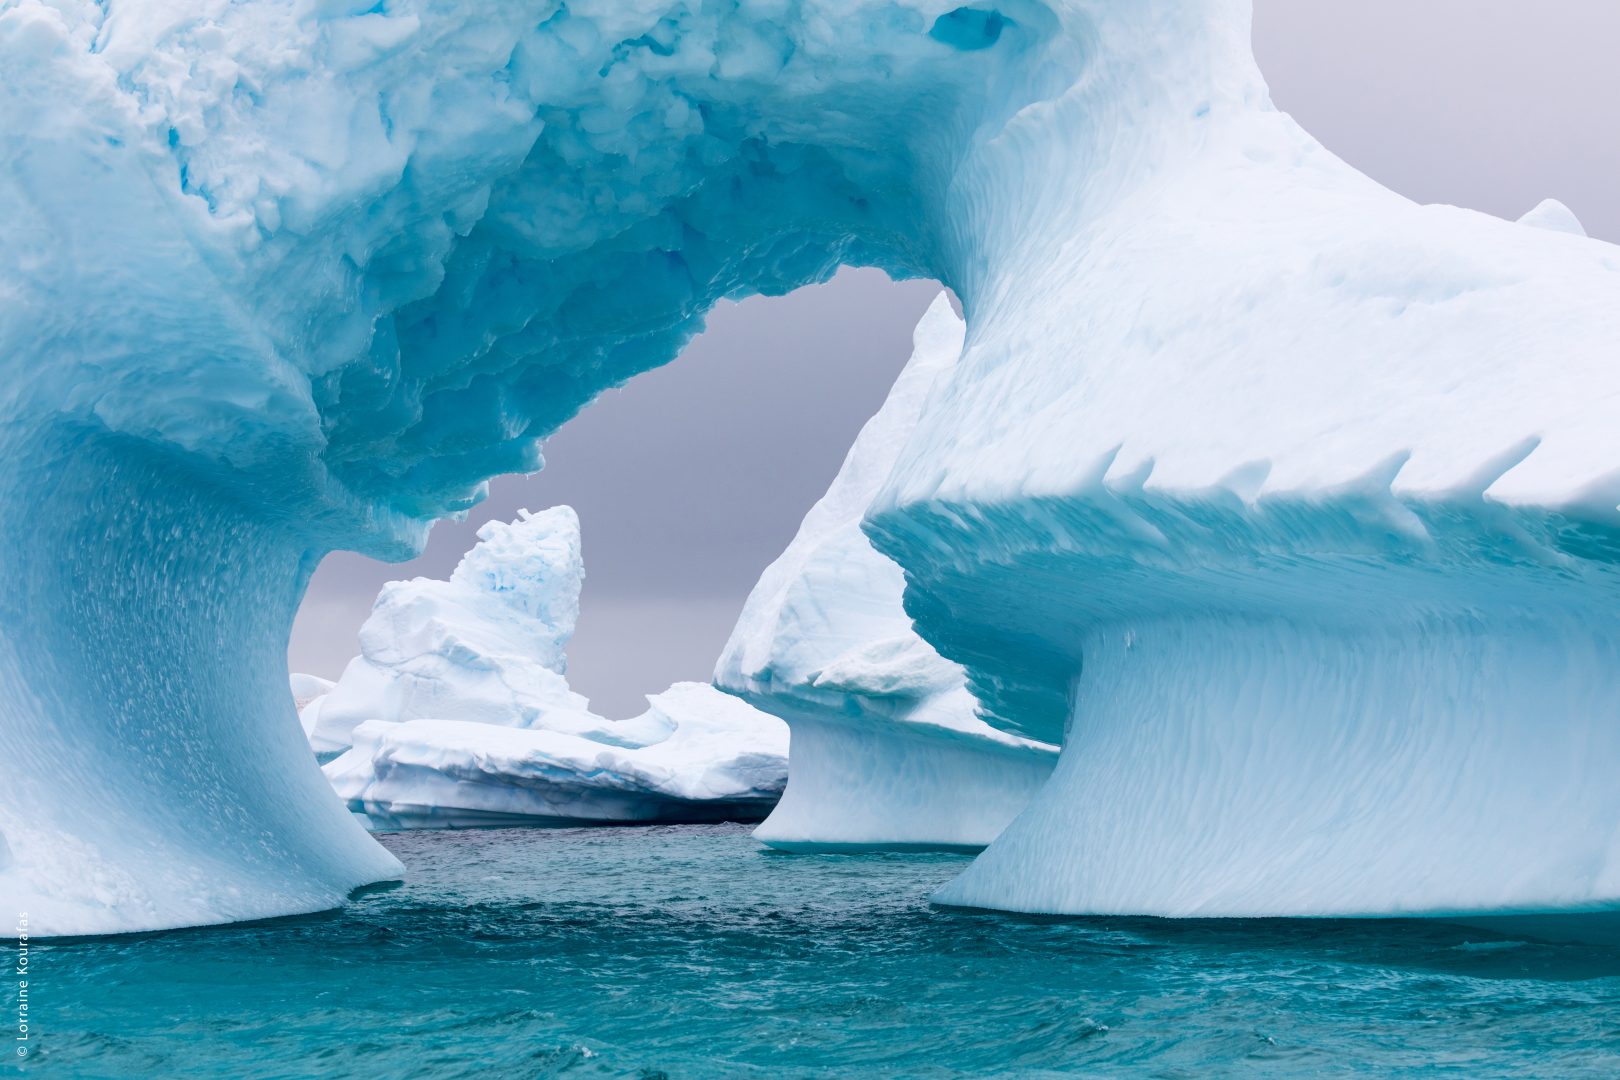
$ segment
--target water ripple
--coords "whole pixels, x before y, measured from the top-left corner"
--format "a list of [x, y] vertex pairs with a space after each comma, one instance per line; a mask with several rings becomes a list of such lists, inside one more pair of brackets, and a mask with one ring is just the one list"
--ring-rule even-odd
[[931, 908], [926, 897], [965, 864], [961, 855], [783, 856], [761, 850], [740, 826], [584, 830], [503, 830], [398, 834], [384, 839], [411, 871], [406, 885], [361, 894], [342, 912], [240, 926], [36, 947], [31, 994], [39, 1041], [26, 1073], [43, 1076], [225, 1075], [268, 1078], [327, 1074], [387, 1077], [832, 1077], [1333, 1075], [1620, 1076], [1620, 950], [1536, 944], [1434, 922], [1071, 920], [1026, 918]]

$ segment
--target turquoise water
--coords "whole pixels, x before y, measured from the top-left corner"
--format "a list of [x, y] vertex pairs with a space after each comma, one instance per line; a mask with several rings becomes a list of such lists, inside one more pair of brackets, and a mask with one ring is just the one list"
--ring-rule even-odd
[[1149, 920], [1039, 920], [931, 909], [925, 897], [964, 864], [964, 857], [932, 854], [784, 855], [763, 851], [740, 825], [591, 830], [505, 830], [399, 834], [382, 838], [411, 871], [407, 884], [358, 897], [345, 911], [250, 925], [35, 947], [31, 989], [37, 1051], [18, 1071], [30, 1076], [765, 1077], [1136, 1075], [1142, 1076], [1424, 1074], [1559, 1077], [1620, 1075], [1620, 951], [1497, 940], [1482, 932], [1420, 922], [1168, 922]]

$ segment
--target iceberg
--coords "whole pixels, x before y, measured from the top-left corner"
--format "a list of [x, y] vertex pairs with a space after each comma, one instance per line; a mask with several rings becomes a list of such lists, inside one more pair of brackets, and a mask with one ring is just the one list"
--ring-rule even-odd
[[749, 598], [716, 668], [714, 684], [787, 721], [792, 731], [792, 770], [782, 800], [754, 836], [772, 847], [789, 850], [884, 848], [982, 848], [999, 834], [1046, 780], [1056, 761], [1057, 747], [1004, 733], [978, 720], [962, 668], [944, 659], [915, 633], [902, 605], [904, 582], [900, 567], [874, 550], [860, 527], [868, 505], [881, 487], [932, 392], [957, 362], [966, 329], [941, 292], [914, 331], [914, 354], [877, 414], [863, 427], [826, 495], [810, 510], [788, 549], [765, 571]]
[[301, 727], [308, 739], [315, 743], [315, 729], [319, 722], [320, 713], [326, 696], [335, 684], [332, 680], [310, 674], [294, 672], [290, 674], [289, 685]]
[[320, 703], [318, 718], [310, 727], [311, 746], [322, 755], [351, 746], [353, 728], [366, 721], [399, 722], [429, 717], [517, 727], [543, 726], [588, 736], [607, 723], [590, 713], [587, 700], [570, 689], [566, 676], [566, 649], [576, 626], [584, 574], [578, 518], [570, 507], [560, 506], [535, 514], [523, 510], [515, 522], [488, 521], [447, 580], [419, 578], [385, 584], [359, 632], [360, 651]]
[[[523, 510], [514, 522], [489, 521], [447, 580], [417, 578], [385, 585], [359, 635], [362, 652], [306, 711], [317, 710], [307, 728], [312, 749], [329, 760], [323, 771], [350, 810], [382, 829], [513, 824], [560, 825], [759, 820], [779, 799], [787, 777], [787, 732], [781, 722], [703, 684], [682, 683], [650, 698], [647, 712], [621, 722], [596, 715], [566, 681], [566, 649], [575, 629], [584, 574], [578, 515], [568, 506], [535, 513]], [[319, 689], [308, 676], [293, 675], [294, 684]]]
[[923, 0], [817, 0], [806, 5], [293, 0], [12, 0], [0, 12], [0, 518], [0, 742], [9, 774], [0, 789], [0, 902], [27, 911], [39, 936], [155, 929], [313, 911], [402, 871], [333, 796], [300, 730], [283, 663], [290, 624], [313, 567], [334, 548], [399, 560], [418, 550], [432, 521], [474, 505], [490, 476], [540, 467], [540, 441], [603, 390], [673, 358], [717, 299], [788, 291], [854, 263], [937, 280], [960, 296], [968, 325], [961, 356], [933, 389], [861, 525], [874, 548], [904, 572], [904, 610], [930, 648], [961, 669], [982, 720], [1007, 734], [1064, 747], [1051, 779], [941, 900], [1024, 911], [1190, 915], [1494, 915], [1612, 910], [1620, 905], [1612, 768], [1620, 758], [1620, 479], [1620, 249], [1594, 239], [1403, 199], [1353, 171], [1272, 106], [1249, 44], [1248, 0], [1014, 0], [967, 6]]
[[366, 721], [353, 730], [354, 746], [324, 768], [336, 792], [378, 829], [527, 825], [574, 826], [578, 825], [758, 821], [781, 797], [786, 778], [788, 738], [780, 723], [704, 683], [679, 683], [648, 698], [649, 710], [620, 726], [650, 741], [618, 743], [546, 728], [515, 728], [458, 720]]

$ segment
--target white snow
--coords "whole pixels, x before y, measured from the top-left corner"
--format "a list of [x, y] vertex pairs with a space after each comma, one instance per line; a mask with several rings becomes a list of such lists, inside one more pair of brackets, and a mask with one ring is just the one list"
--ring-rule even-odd
[[1567, 205], [1555, 199], [1549, 198], [1543, 200], [1517, 220], [1521, 224], [1582, 237], [1586, 237], [1587, 233], [1579, 220]]
[[301, 710], [330, 691], [335, 684], [332, 680], [309, 674], [299, 673], [292, 673], [289, 678], [289, 684], [293, 697], [295, 706]]
[[551, 825], [756, 820], [778, 801], [785, 781], [788, 740], [781, 723], [703, 683], [680, 683], [648, 699], [649, 711], [627, 725], [655, 737], [646, 745], [617, 745], [562, 731], [450, 720], [368, 721], [354, 729], [354, 747], [324, 768], [338, 794], [381, 829], [507, 824]]
[[863, 516], [936, 387], [954, 365], [963, 345], [964, 325], [941, 292], [916, 328], [913, 355], [880, 410], [863, 428], [828, 491], [807, 515], [789, 548], [762, 574], [716, 667], [715, 684], [788, 721], [793, 733], [790, 781], [783, 801], [754, 835], [774, 847], [793, 849], [912, 846], [983, 847], [1019, 812], [1050, 773], [1057, 748], [1004, 734], [979, 720], [961, 668], [943, 658], [916, 634], [902, 606], [904, 580], [899, 567], [873, 549], [860, 527]]
[[344, 751], [323, 769], [344, 803], [379, 828], [448, 827], [481, 824], [579, 824], [654, 821], [757, 820], [776, 802], [786, 781], [787, 732], [781, 722], [703, 684], [682, 683], [650, 698], [647, 712], [620, 722], [596, 715], [566, 681], [566, 648], [575, 628], [584, 573], [578, 518], [570, 507], [560, 506], [538, 513], [520, 512], [516, 522], [488, 522], [447, 581], [419, 578], [385, 585], [360, 635], [362, 651], [327, 694], [306, 708], [318, 710], [310, 732], [311, 748], [323, 755]]

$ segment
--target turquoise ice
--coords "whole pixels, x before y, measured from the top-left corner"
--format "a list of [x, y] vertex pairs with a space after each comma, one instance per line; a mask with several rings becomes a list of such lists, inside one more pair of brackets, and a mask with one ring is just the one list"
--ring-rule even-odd
[[491, 475], [539, 467], [541, 440], [602, 390], [672, 358], [718, 298], [786, 291], [854, 263], [941, 281], [960, 296], [968, 324], [962, 354], [916, 420], [862, 527], [905, 576], [905, 609], [928, 646], [959, 667], [987, 723], [1065, 749], [1030, 809], [941, 897], [957, 903], [1038, 911], [1223, 915], [1534, 914], [1620, 907], [1619, 670], [1620, 250], [1570, 231], [1409, 203], [1350, 170], [1272, 106], [1250, 52], [1245, 0], [1035, 0], [962, 6], [917, 0], [576, 3], [295, 0], [14, 0], [0, 12], [0, 557], [0, 742], [9, 774], [0, 789], [0, 901], [29, 911], [39, 935], [137, 930], [315, 911], [400, 868], [332, 799], [297, 726], [282, 664], [288, 628], [311, 570], [330, 549], [407, 557], [436, 518], [468, 508]]

